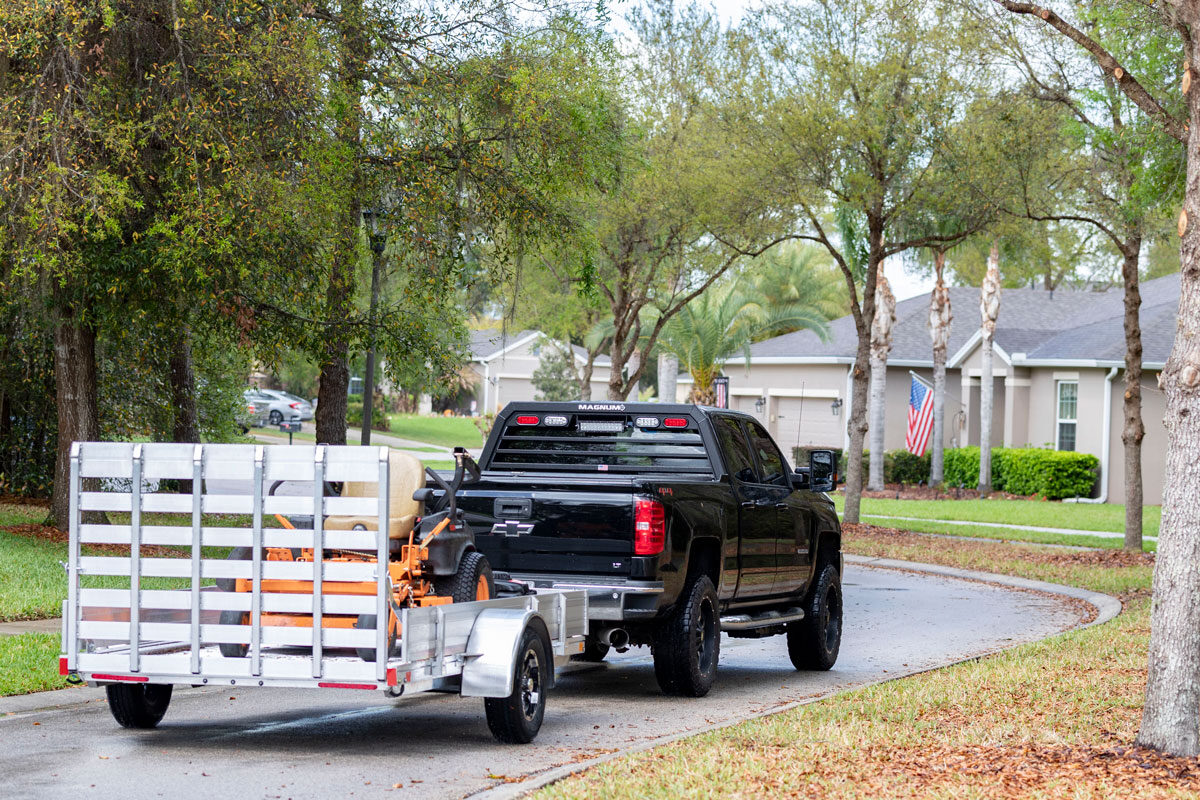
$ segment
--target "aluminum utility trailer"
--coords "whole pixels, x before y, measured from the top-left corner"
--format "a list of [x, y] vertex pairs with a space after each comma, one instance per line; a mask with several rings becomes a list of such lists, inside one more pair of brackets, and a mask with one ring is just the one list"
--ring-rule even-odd
[[[389, 520], [389, 455], [387, 447], [75, 443], [71, 450], [68, 585], [59, 671], [107, 688], [114, 717], [126, 727], [154, 727], [165, 713], [173, 684], [374, 690], [388, 697], [434, 690], [484, 698], [489, 728], [500, 741], [530, 742], [540, 727], [555, 665], [582, 651], [587, 627], [587, 596], [583, 591], [540, 591], [536, 594], [446, 605], [395, 608], [389, 571], [376, 566], [389, 560], [388, 523], [352, 530], [325, 530], [324, 519], [333, 516], [374, 517], [377, 523]], [[327, 484], [350, 481], [379, 483], [377, 497], [332, 497]], [[271, 561], [269, 548], [313, 549], [312, 561]], [[308, 593], [263, 591], [263, 580], [301, 581]], [[276, 515], [312, 522], [298, 530], [265, 526]], [[217, 578], [243, 579], [250, 591], [222, 591], [210, 584]], [[334, 561], [339, 551], [374, 553], [375, 561]], [[223, 657], [219, 643], [248, 644], [245, 657]], [[271, 494], [277, 481], [297, 482], [302, 494]], [[228, 560], [224, 548], [251, 548], [249, 560]], [[363, 582], [376, 584], [373, 594], [338, 593]], [[159, 488], [182, 481], [191, 481], [191, 492], [167, 492]], [[107, 545], [104, 555], [82, 555], [83, 545]], [[221, 624], [221, 612], [233, 612], [243, 624]], [[391, 642], [388, 627], [373, 622], [390, 619], [399, 625]], [[107, 523], [97, 525], [89, 512], [107, 512]], [[306, 623], [281, 624], [290, 614]]]

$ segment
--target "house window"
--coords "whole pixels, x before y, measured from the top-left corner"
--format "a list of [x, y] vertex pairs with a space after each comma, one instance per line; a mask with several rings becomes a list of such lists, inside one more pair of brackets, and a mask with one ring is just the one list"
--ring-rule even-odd
[[1074, 451], [1076, 446], [1077, 409], [1078, 383], [1074, 381], [1060, 381], [1057, 385], [1057, 450]]

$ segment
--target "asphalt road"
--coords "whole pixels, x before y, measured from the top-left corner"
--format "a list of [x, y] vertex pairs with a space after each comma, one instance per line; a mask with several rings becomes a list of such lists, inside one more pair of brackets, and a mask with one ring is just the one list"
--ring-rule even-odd
[[556, 766], [583, 760], [671, 734], [694, 730], [827, 692], [926, 669], [1065, 630], [1080, 622], [1077, 610], [1055, 597], [938, 576], [847, 566], [845, 582], [845, 632], [839, 662], [830, 673], [798, 673], [790, 666], [782, 637], [757, 640], [723, 638], [718, 685], [703, 699], [665, 698], [657, 689], [648, 650], [634, 649], [597, 668], [568, 668], [551, 694], [545, 722], [537, 741], [527, 746], [497, 745], [487, 731], [481, 700], [439, 695], [422, 695], [390, 701], [374, 693], [335, 690], [219, 689], [178, 690], [162, 725], [155, 731], [127, 731], [116, 726], [102, 700], [58, 710], [16, 714], [0, 720], [0, 798], [206, 798], [327, 798], [332, 797], [457, 798]]

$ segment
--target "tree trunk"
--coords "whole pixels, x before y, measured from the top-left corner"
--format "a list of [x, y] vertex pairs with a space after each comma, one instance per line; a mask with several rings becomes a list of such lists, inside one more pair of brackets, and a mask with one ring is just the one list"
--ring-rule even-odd
[[993, 242], [989, 256], [988, 264], [981, 291], [981, 362], [980, 421], [980, 462], [978, 487], [981, 497], [991, 493], [991, 441], [993, 406], [993, 344], [1000, 303], [1000, 290], [998, 266], [998, 244]]
[[175, 337], [169, 363], [171, 393], [174, 413], [172, 440], [179, 443], [200, 442], [193, 362], [190, 341], [190, 332], [185, 324]]
[[884, 489], [886, 397], [887, 358], [891, 345], [891, 332], [895, 317], [895, 299], [883, 271], [883, 263], [880, 262], [876, 283], [876, 304], [871, 333], [870, 382], [869, 410], [870, 416], [870, 449], [868, 489], [878, 491]]
[[325, 344], [320, 359], [321, 370], [315, 424], [316, 442], [343, 446], [346, 442], [346, 420], [349, 379], [348, 357], [351, 332], [348, 323], [353, 311], [356, 266], [359, 258], [359, 236], [364, 189], [364, 177], [362, 171], [362, 83], [369, 55], [362, 0], [350, 0], [342, 5], [339, 26], [337, 91], [339, 95], [336, 126], [336, 135], [346, 162], [342, 167], [345, 171], [346, 194], [333, 246], [325, 313], [329, 325], [325, 333]]
[[[1187, 174], [1183, 214], [1181, 218], [1181, 295], [1174, 346], [1159, 380], [1166, 399], [1165, 423], [1168, 439], [1163, 507], [1154, 577], [1148, 671], [1145, 702], [1137, 744], [1188, 757], [1200, 754], [1200, 568], [1200, 473], [1200, 375], [1200, 92], [1190, 92], [1187, 98], [1190, 122], [1187, 145]], [[1200, 67], [1189, 46], [1187, 68], [1195, 73]]]
[[678, 379], [678, 371], [679, 365], [677, 357], [663, 351], [658, 358], [658, 396], [660, 402], [669, 403], [676, 402]]
[[[1139, 260], [1142, 237], [1136, 233], [1126, 239], [1122, 269], [1124, 288], [1124, 326], [1126, 345], [1125, 390], [1123, 400], [1124, 422], [1122, 436], [1124, 455], [1125, 519], [1124, 549], [1142, 551], [1143, 491], [1141, 449], [1145, 431], [1141, 410], [1142, 347], [1139, 312], [1141, 302], [1139, 284]], [[1102, 479], [1107, 481], [1110, 476], [1104, 475]]]
[[949, 292], [944, 282], [945, 251], [935, 251], [934, 257], [937, 282], [931, 294], [930, 317], [930, 331], [933, 344], [933, 418], [931, 436], [932, 440], [930, 486], [940, 487], [944, 481], [944, 439], [946, 367], [948, 340], [952, 318]]
[[99, 436], [96, 357], [96, 334], [94, 328], [80, 320], [77, 309], [59, 305], [54, 332], [54, 364], [58, 431], [54, 481], [49, 515], [44, 524], [64, 530], [69, 528], [70, 453], [72, 442], [97, 440]]
[[579, 392], [581, 401], [589, 401], [592, 399], [591, 392], [591, 380], [593, 375], [596, 353], [589, 351], [587, 359], [579, 378]]
[[[849, 443], [845, 489], [846, 494], [843, 518], [846, 523], [857, 524], [860, 519], [861, 494], [863, 485], [862, 459], [864, 439], [867, 432], [868, 368], [870, 356], [870, 328], [875, 312], [875, 285], [878, 266], [883, 258], [882, 238], [883, 227], [878, 218], [868, 218], [869, 248], [866, 281], [858, 314], [855, 318], [856, 333], [858, 338], [855, 361], [852, 367], [852, 397], [848, 423]], [[848, 281], [852, 282], [854, 277], [843, 269]]]

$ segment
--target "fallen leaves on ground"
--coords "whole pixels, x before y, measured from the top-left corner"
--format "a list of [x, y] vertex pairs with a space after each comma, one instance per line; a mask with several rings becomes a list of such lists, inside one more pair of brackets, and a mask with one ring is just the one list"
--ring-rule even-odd
[[[69, 533], [53, 527], [34, 523], [25, 523], [1, 527], [3, 531], [28, 538], [57, 543], [67, 543], [69, 539]], [[161, 557], [176, 556], [182, 551], [178, 548], [143, 544], [140, 549], [142, 556], [149, 557]], [[129, 555], [129, 545], [111, 544], [89, 544], [85, 546], [90, 551], [123, 555]]]

